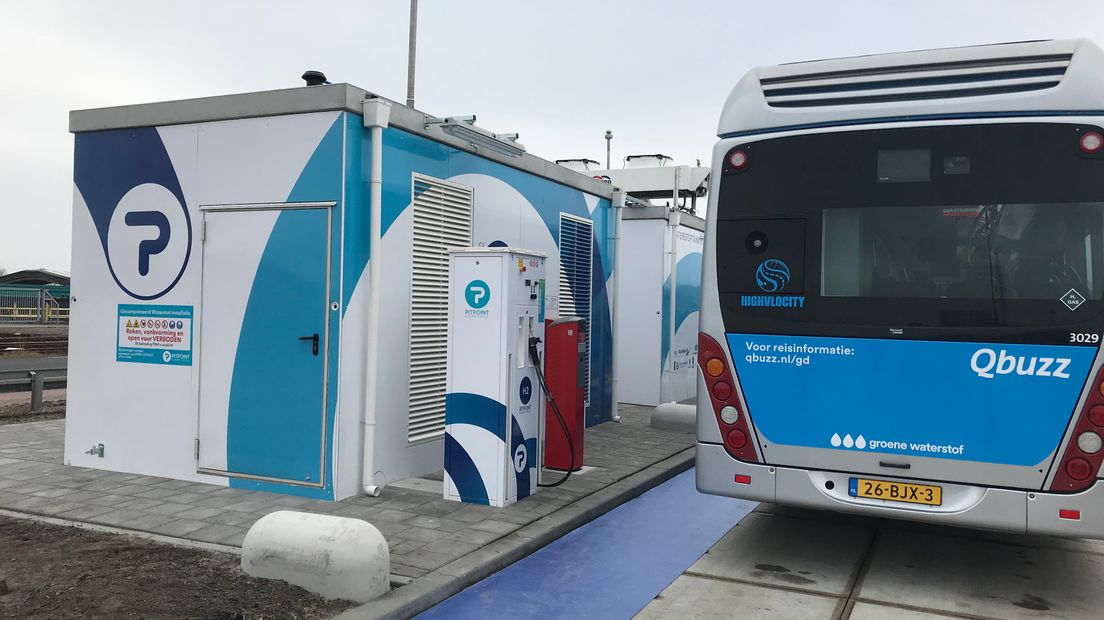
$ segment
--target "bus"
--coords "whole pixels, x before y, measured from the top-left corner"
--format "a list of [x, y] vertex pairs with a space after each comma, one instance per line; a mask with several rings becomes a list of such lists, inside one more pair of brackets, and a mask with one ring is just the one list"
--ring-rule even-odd
[[1104, 52], [1087, 40], [1025, 42], [806, 62], [752, 70], [737, 83], [721, 113], [706, 220], [698, 349], [697, 484], [701, 492], [803, 507], [996, 530], [1104, 538], [1104, 482], [1100, 482], [1104, 410], [1101, 335], [1104, 330]]

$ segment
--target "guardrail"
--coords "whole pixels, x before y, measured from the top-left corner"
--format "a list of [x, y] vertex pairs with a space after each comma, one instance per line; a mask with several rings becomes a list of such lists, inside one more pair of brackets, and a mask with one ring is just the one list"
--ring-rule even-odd
[[67, 382], [67, 358], [61, 357], [55, 358], [33, 358], [10, 360], [4, 360], [0, 368], [0, 389], [6, 389], [12, 387], [27, 386], [31, 392], [31, 411], [35, 411], [41, 408], [43, 403], [43, 391], [47, 383], [55, 384]]

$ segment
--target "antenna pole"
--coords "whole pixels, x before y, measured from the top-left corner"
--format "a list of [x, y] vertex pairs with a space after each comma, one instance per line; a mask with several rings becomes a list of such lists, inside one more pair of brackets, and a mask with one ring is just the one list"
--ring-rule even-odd
[[408, 76], [406, 105], [414, 108], [415, 67], [416, 55], [417, 11], [418, 0], [410, 0], [409, 38], [408, 61]]
[[611, 130], [606, 130], [605, 135], [605, 139], [607, 143], [607, 148], [606, 169], [608, 170], [612, 169], [611, 166], [610, 147], [613, 134]]

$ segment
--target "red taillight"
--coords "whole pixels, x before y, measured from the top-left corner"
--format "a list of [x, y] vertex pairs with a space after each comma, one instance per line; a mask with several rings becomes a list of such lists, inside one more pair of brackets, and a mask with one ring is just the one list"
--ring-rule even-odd
[[1093, 131], [1083, 133], [1079, 140], [1079, 147], [1084, 153], [1091, 154], [1099, 152], [1104, 146], [1104, 136], [1097, 132]]
[[1104, 405], [1095, 405], [1088, 410], [1088, 417], [1091, 424], [1097, 427], [1104, 428]]
[[731, 152], [728, 157], [728, 163], [733, 170], [739, 171], [745, 169], [751, 161], [747, 152], [739, 149], [736, 149]]
[[1099, 449], [1099, 435], [1104, 432], [1104, 369], [1100, 370], [1093, 382], [1085, 404], [1078, 416], [1068, 442], [1055, 473], [1050, 490], [1061, 492], [1076, 492], [1088, 488], [1094, 481], [1104, 459], [1104, 450]]
[[752, 479], [750, 475], [740, 474], [736, 474], [734, 478], [734, 482], [738, 484], [742, 484], [746, 485], [750, 484]]
[[[752, 439], [751, 431], [734, 387], [735, 383], [732, 371], [727, 364], [728, 357], [719, 343], [708, 335], [700, 332], [698, 357], [708, 394], [721, 435], [724, 439], [724, 446], [729, 455], [740, 460], [750, 462], [758, 462]], [[722, 409], [726, 410], [727, 415], [721, 416]]]
[[1064, 509], [1059, 509], [1059, 518], [1069, 520], [1080, 520], [1081, 514], [1080, 510]]
[[1065, 470], [1068, 475], [1075, 480], [1080, 481], [1088, 479], [1092, 474], [1092, 466], [1085, 458], [1075, 457], [1066, 462]]

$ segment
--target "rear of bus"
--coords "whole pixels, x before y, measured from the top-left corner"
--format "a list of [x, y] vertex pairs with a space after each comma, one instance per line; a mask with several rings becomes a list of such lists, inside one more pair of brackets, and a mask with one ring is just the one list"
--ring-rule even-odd
[[1104, 483], [1099, 482], [1104, 430], [1104, 381], [1099, 354], [1104, 317], [1104, 60], [1099, 49], [1082, 40], [977, 47], [816, 62], [755, 70], [740, 82], [725, 107], [713, 160], [714, 179], [707, 216], [699, 342], [698, 487], [703, 492], [816, 508], [1013, 531], [1104, 538]]

